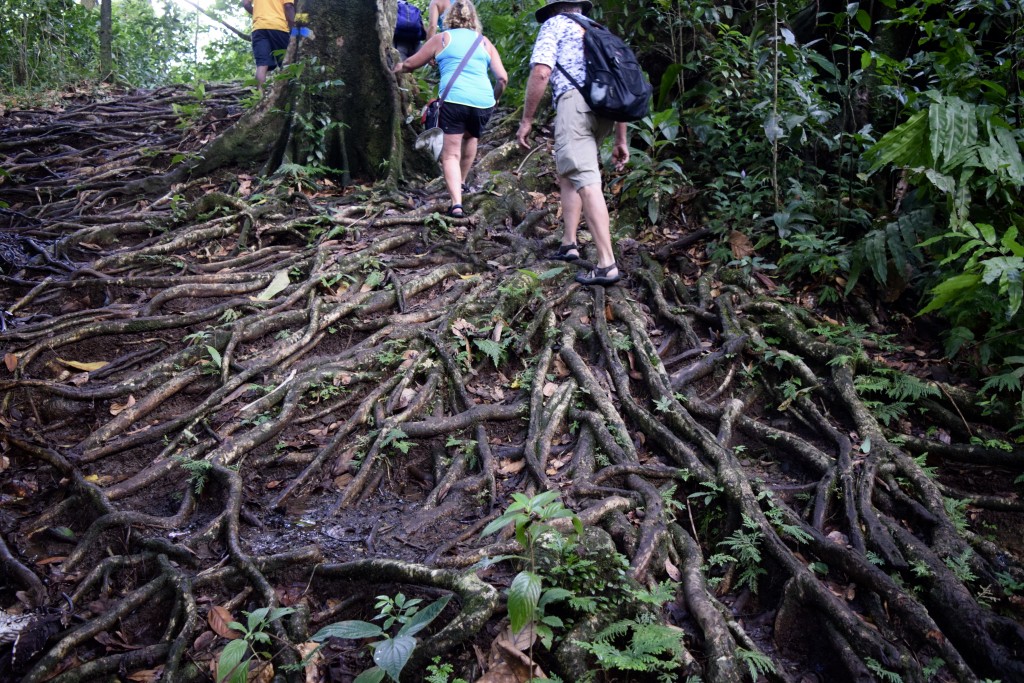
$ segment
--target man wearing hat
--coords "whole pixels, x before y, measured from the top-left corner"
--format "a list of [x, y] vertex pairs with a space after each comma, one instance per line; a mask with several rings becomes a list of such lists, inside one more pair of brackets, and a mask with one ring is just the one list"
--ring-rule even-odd
[[623, 274], [617, 266], [612, 249], [608, 210], [601, 183], [599, 149], [601, 141], [615, 128], [614, 158], [616, 170], [622, 170], [629, 159], [625, 124], [600, 118], [591, 112], [582, 95], [555, 65], [560, 64], [579, 84], [585, 81], [585, 65], [583, 49], [584, 28], [563, 14], [573, 12], [588, 14], [593, 6], [591, 0], [548, 0], [545, 6], [537, 10], [535, 16], [541, 25], [531, 57], [531, 72], [528, 80], [523, 114], [517, 135], [518, 143], [527, 150], [535, 113], [550, 80], [556, 109], [554, 155], [560, 190], [564, 225], [561, 245], [551, 258], [572, 262], [580, 258], [576, 235], [581, 216], [585, 217], [598, 253], [597, 267], [587, 273], [578, 273], [576, 281], [586, 285], [610, 285], [621, 279]]

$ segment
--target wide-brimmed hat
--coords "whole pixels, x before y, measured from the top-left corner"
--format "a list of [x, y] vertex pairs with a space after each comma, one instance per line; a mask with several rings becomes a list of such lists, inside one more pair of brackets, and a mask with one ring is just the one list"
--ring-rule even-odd
[[548, 0], [545, 6], [539, 9], [535, 12], [535, 16], [538, 23], [543, 23], [554, 14], [564, 7], [573, 6], [579, 6], [584, 15], [588, 15], [593, 7], [591, 0]]

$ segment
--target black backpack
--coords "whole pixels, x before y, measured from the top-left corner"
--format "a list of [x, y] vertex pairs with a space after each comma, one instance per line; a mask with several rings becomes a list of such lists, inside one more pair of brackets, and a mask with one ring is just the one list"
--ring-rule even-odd
[[648, 115], [652, 88], [632, 51], [624, 41], [600, 24], [577, 13], [562, 14], [574, 20], [586, 29], [583, 40], [583, 45], [586, 68], [585, 82], [581, 84], [575, 81], [557, 61], [556, 66], [581, 93], [593, 112], [604, 118], [623, 122], [636, 121]]

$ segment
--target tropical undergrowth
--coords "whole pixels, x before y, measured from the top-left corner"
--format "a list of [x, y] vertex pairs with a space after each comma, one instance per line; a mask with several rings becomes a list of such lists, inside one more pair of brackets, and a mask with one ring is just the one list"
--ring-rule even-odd
[[763, 2], [741, 13], [705, 2], [683, 8], [656, 3], [644, 8], [604, 3], [602, 14], [624, 34], [639, 36], [638, 50], [656, 78], [653, 115], [631, 126], [635, 164], [613, 184], [623, 222], [639, 234], [652, 225], [707, 227], [719, 238], [706, 255], [718, 262], [739, 265], [821, 305], [848, 307], [849, 298], [881, 301], [911, 315], [940, 321], [945, 354], [953, 363], [978, 377], [979, 398], [1010, 423], [1024, 421], [1021, 399], [1024, 350], [1020, 346], [1022, 188], [1021, 77], [1017, 55], [1022, 47], [1022, 9], [981, 0], [947, 8], [924, 2], [811, 7], [800, 3]]
[[[619, 242], [621, 263], [631, 278], [615, 288], [581, 288], [568, 267], [545, 258], [559, 241], [556, 192], [547, 156], [485, 157], [494, 187], [466, 197], [467, 219], [443, 218], [445, 197], [383, 188], [313, 189], [298, 178], [227, 174], [193, 179], [158, 197], [124, 196], [120, 189], [173, 154], [132, 133], [157, 119], [175, 154], [189, 151], [172, 106], [189, 100], [184, 92], [125, 98], [115, 107], [40, 112], [5, 132], [23, 155], [5, 219], [0, 382], [3, 608], [31, 619], [17, 650], [0, 646], [0, 677], [29, 682], [154, 675], [185, 681], [214, 671], [221, 680], [276, 673], [317, 676], [334, 666], [375, 679], [456, 673], [468, 680], [505, 664], [570, 680], [685, 679], [735, 683], [755, 676], [966, 680], [1020, 678], [1022, 571], [1019, 540], [1021, 454], [955, 383], [914, 378], [916, 354], [866, 326], [821, 316], [770, 290], [755, 269], [703, 261], [686, 273], [666, 245]], [[210, 87], [203, 102], [220, 110], [242, 90]], [[98, 145], [81, 130], [105, 133]]]

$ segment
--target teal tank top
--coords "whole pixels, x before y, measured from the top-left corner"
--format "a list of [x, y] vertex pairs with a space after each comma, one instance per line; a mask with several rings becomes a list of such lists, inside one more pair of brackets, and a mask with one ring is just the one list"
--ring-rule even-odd
[[[489, 77], [490, 56], [482, 42], [474, 51], [468, 62], [454, 83], [445, 101], [482, 109], [493, 107], [496, 102], [493, 95], [493, 86]], [[452, 29], [444, 33], [449, 39], [448, 43], [437, 56], [436, 60], [440, 71], [439, 95], [443, 93], [459, 64], [479, 34], [470, 29]]]

